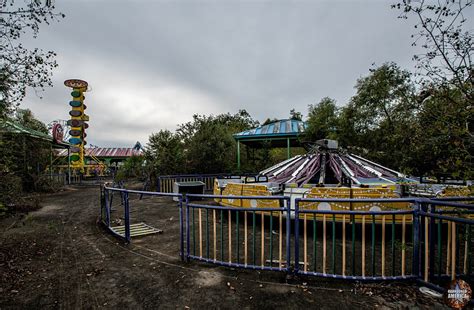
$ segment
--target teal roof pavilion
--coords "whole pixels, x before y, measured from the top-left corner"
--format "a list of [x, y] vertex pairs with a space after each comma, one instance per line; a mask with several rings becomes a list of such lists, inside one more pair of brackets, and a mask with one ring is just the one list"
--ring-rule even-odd
[[291, 140], [296, 139], [299, 135], [303, 133], [307, 127], [307, 123], [299, 120], [287, 119], [283, 119], [266, 124], [255, 128], [237, 133], [233, 135], [234, 139], [245, 144], [254, 144], [250, 142], [262, 141], [283, 140], [290, 138]]
[[251, 129], [234, 134], [233, 136], [237, 143], [237, 167], [240, 171], [240, 143], [252, 148], [261, 148], [265, 145], [274, 148], [287, 148], [287, 157], [291, 158], [291, 147], [300, 147], [302, 142], [298, 139], [299, 135], [303, 134], [307, 128], [307, 123], [301, 120], [287, 119], [279, 120]]

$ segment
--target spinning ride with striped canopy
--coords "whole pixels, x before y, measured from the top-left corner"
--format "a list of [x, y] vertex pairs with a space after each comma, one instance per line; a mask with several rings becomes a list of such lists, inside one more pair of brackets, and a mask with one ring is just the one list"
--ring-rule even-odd
[[[307, 154], [295, 156], [278, 164], [261, 171], [258, 176], [252, 178], [228, 179], [215, 179], [214, 194], [228, 196], [230, 198], [216, 199], [220, 204], [228, 206], [250, 208], [272, 208], [280, 206], [278, 200], [242, 199], [235, 199], [231, 196], [263, 196], [282, 195], [290, 197], [291, 209], [295, 209], [295, 198], [362, 199], [387, 199], [402, 198], [402, 184], [417, 184], [416, 180], [409, 178], [404, 174], [339, 148], [337, 142], [333, 140], [319, 140]], [[333, 201], [319, 202], [302, 202], [299, 208], [325, 211], [354, 211], [371, 212], [405, 210], [411, 210], [413, 203], [390, 200], [378, 202], [337, 202]], [[395, 220], [399, 222], [411, 219], [405, 219], [401, 216], [396, 216]], [[336, 215], [336, 220], [341, 220], [343, 215]], [[356, 215], [354, 220], [359, 221], [362, 216]], [[322, 215], [314, 216], [318, 218]]]

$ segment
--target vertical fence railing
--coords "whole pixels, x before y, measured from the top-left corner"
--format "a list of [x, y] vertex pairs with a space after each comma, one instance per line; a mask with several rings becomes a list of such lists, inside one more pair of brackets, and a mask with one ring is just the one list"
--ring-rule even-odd
[[[409, 223], [416, 221], [418, 208], [417, 201], [413, 199], [332, 199], [304, 198], [295, 200], [295, 223], [294, 227], [295, 261], [295, 273], [324, 277], [358, 280], [393, 280], [412, 279], [417, 277], [417, 250], [419, 242], [414, 233], [413, 238], [408, 237], [407, 230], [412, 227]], [[385, 203], [411, 205], [407, 210], [381, 211], [379, 206]], [[377, 207], [371, 211], [351, 211], [349, 206], [365, 204]], [[322, 210], [318, 208], [319, 203], [326, 208], [329, 203], [347, 206], [347, 210]], [[411, 268], [409, 264], [414, 262]]]
[[195, 174], [197, 175], [179, 175], [159, 176], [157, 179], [157, 191], [167, 193], [173, 193], [173, 187], [175, 182], [187, 182], [200, 181], [205, 184], [205, 191], [212, 191], [214, 184], [215, 178], [221, 177], [223, 174], [201, 175]]
[[[461, 277], [474, 286], [474, 211], [473, 198], [459, 197], [440, 199], [351, 199], [296, 198], [293, 210], [288, 196], [236, 196], [188, 194], [184, 203], [182, 194], [129, 190], [105, 185], [100, 188], [101, 221], [113, 234], [127, 242], [131, 242], [130, 229], [130, 205], [129, 194], [178, 197], [180, 244], [180, 259], [197, 260], [232, 267], [266, 270], [276, 270], [305, 275], [356, 280], [392, 280], [415, 279], [439, 289], [452, 279]], [[113, 193], [120, 193], [125, 225], [125, 234], [118, 234], [113, 231], [111, 217]], [[331, 210], [327, 204], [349, 205], [350, 209]], [[369, 209], [353, 207], [365, 205], [374, 206]], [[326, 208], [317, 208], [318, 203], [326, 203]], [[380, 206], [389, 205], [388, 211], [382, 211]], [[294, 248], [294, 263], [290, 260]], [[232, 201], [231, 206], [221, 205]], [[398, 209], [397, 204], [405, 205]]]
[[171, 193], [173, 192], [173, 187], [175, 182], [187, 182], [200, 181], [205, 184], [205, 191], [209, 192], [213, 190], [214, 186], [214, 180], [217, 178], [238, 178], [246, 176], [255, 176], [255, 174], [232, 174], [221, 173], [217, 174], [196, 174], [178, 175], [174, 175], [158, 176], [156, 186], [156, 190], [160, 192]]
[[460, 278], [466, 280], [471, 286], [474, 285], [473, 263], [474, 241], [473, 235], [474, 219], [474, 204], [465, 204], [451, 201], [465, 201], [469, 199], [443, 199], [441, 200], [426, 200], [422, 201], [422, 207], [420, 211], [421, 230], [421, 234], [424, 240], [424, 244], [421, 248], [422, 256], [420, 263], [421, 267], [420, 280], [426, 284], [429, 283], [437, 285], [438, 287], [443, 286], [453, 279]]
[[[229, 199], [229, 196], [215, 195], [195, 195], [187, 194], [186, 199], [186, 235], [187, 241], [186, 256], [188, 260], [198, 260], [233, 267], [267, 270], [289, 271], [291, 254], [290, 236], [291, 230], [290, 207], [289, 198], [281, 196], [232, 196], [232, 201], [253, 201], [254, 208], [221, 206], [211, 200], [218, 199]], [[195, 201], [198, 199], [206, 199], [203, 201]]]

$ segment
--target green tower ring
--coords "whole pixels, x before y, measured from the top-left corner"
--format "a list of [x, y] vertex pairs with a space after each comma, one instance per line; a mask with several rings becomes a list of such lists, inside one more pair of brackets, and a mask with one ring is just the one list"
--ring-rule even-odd
[[79, 107], [83, 104], [82, 103], [81, 101], [76, 101], [74, 100], [69, 102], [70, 106], [75, 107]]
[[81, 96], [81, 92], [77, 91], [72, 91], [71, 94], [71, 96], [76, 98]]

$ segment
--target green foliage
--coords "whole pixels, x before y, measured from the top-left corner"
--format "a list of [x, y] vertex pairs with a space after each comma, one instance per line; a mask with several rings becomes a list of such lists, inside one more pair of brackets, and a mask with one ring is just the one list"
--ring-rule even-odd
[[134, 178], [140, 178], [144, 177], [145, 173], [145, 158], [142, 156], [132, 156], [127, 159], [119, 169], [115, 177], [116, 182], [117, 181]]
[[0, 183], [0, 205], [3, 205], [6, 210], [10, 204], [11, 205], [14, 204], [19, 199], [22, 192], [22, 181], [20, 177], [12, 173], [2, 173], [1, 177], [2, 181]]
[[304, 139], [313, 142], [320, 139], [333, 139], [337, 138], [336, 134], [338, 118], [338, 109], [335, 100], [328, 97], [324, 97], [318, 104], [314, 105], [309, 105], [308, 118], [308, 122], [307, 120], [308, 127], [305, 132]]
[[364, 155], [385, 165], [400, 168], [404, 157], [407, 156], [407, 140], [411, 135], [410, 129], [415, 121], [414, 117], [417, 111], [418, 106], [415, 95], [415, 89], [409, 72], [402, 70], [394, 63], [387, 63], [377, 68], [371, 69], [369, 75], [358, 80], [355, 87], [357, 91], [341, 114], [340, 123], [346, 128], [352, 126], [353, 129], [348, 132], [339, 131], [343, 136], [340, 143], [344, 146], [351, 146], [368, 151]]
[[417, 173], [422, 174], [428, 173], [439, 177], [443, 176], [451, 176], [457, 178], [472, 179], [474, 172], [472, 160], [474, 138], [472, 105], [474, 98], [473, 86], [474, 82], [473, 66], [474, 48], [473, 31], [466, 19], [472, 15], [467, 14], [472, 8], [473, 0], [443, 0], [438, 2], [422, 1], [403, 1], [391, 6], [400, 11], [399, 19], [410, 21], [414, 19], [413, 46], [421, 46], [422, 52], [413, 56], [420, 84], [423, 90], [419, 94], [420, 112], [413, 130], [411, 148], [412, 153], [408, 158], [407, 168]]
[[294, 109], [291, 109], [290, 112], [290, 119], [292, 120], [296, 120], [300, 121], [304, 118], [303, 117], [302, 113], [298, 112]]
[[41, 23], [48, 24], [52, 21], [56, 21], [65, 16], [55, 11], [55, 7], [50, 0], [36, 0], [24, 1], [6, 0], [2, 2], [0, 25], [0, 52], [2, 59], [0, 66], [0, 117], [4, 117], [18, 106], [21, 101], [25, 96], [27, 87], [31, 87], [37, 91], [41, 91], [47, 86], [52, 86], [52, 82], [51, 77], [53, 68], [57, 67], [57, 63], [53, 58], [57, 55], [52, 51], [44, 51], [38, 48], [30, 49], [24, 47], [21, 42], [22, 36], [27, 33], [31, 33], [35, 38], [38, 34]]
[[154, 180], [157, 175], [175, 174], [184, 172], [183, 166], [184, 162], [184, 145], [178, 135], [166, 130], [161, 130], [157, 133], [155, 133], [150, 136], [149, 141], [146, 147], [145, 156], [150, 173]]
[[474, 101], [474, 93], [472, 89], [474, 82], [473, 66], [474, 54], [474, 45], [472, 23], [467, 23], [467, 18], [472, 15], [472, 0], [441, 0], [436, 2], [432, 1], [403, 1], [391, 6], [400, 11], [399, 17], [403, 20], [415, 20], [412, 46], [420, 46], [422, 52], [413, 56], [421, 85], [426, 88], [435, 90], [446, 89], [457, 89], [467, 100]]
[[473, 121], [472, 104], [466, 97], [462, 91], [456, 88], [448, 89], [441, 87], [435, 90], [417, 92], [409, 72], [401, 69], [394, 63], [386, 63], [379, 67], [371, 69], [369, 75], [358, 80], [355, 87], [356, 93], [347, 105], [338, 109], [333, 99], [324, 98], [316, 106], [309, 105], [308, 127], [305, 138], [311, 141], [324, 138], [337, 139], [341, 146], [370, 159], [397, 170], [416, 175], [430, 175], [438, 178], [450, 176], [455, 178], [468, 179], [473, 177], [472, 155], [473, 151], [473, 136], [470, 130]]
[[[413, 173], [420, 174], [427, 174], [435, 176], [439, 178], [449, 176], [462, 179], [472, 179], [474, 176], [474, 169], [472, 159], [472, 155], [474, 151], [472, 136], [469, 130], [469, 123], [472, 123], [473, 116], [472, 112], [469, 108], [470, 104], [459, 90], [448, 90], [442, 89], [425, 99], [417, 118], [417, 122], [413, 125], [411, 149], [411, 161], [406, 164], [413, 169]], [[448, 100], [451, 98], [455, 98], [455, 100]]]
[[[150, 136], [145, 153], [146, 162], [152, 178], [159, 175], [186, 173], [219, 173], [236, 171], [236, 143], [233, 137], [235, 133], [255, 127], [258, 123], [245, 110], [241, 110], [235, 114], [226, 113], [214, 116], [194, 115], [192, 121], [179, 125], [175, 134], [167, 130], [162, 130]], [[269, 150], [261, 150], [249, 149], [243, 146], [241, 148], [243, 166], [242, 170], [253, 170], [258, 166], [266, 166]]]
[[33, 113], [28, 109], [17, 109], [13, 118], [13, 121], [27, 128], [35, 130], [43, 133], [48, 134], [48, 130], [46, 125], [42, 122], [35, 118]]
[[[36, 191], [50, 191], [58, 188], [58, 184], [54, 184], [47, 178], [41, 177], [50, 162], [51, 151], [51, 147], [50, 143], [22, 134], [4, 133], [0, 133], [0, 203], [5, 205], [14, 204], [19, 198], [23, 192]], [[21, 125], [27, 128], [47, 133], [46, 125], [36, 119], [30, 110], [26, 110], [18, 109], [14, 115], [10, 115], [8, 119]]]
[[191, 172], [205, 171], [207, 173], [218, 173], [222, 171], [228, 171], [232, 170], [235, 157], [235, 142], [233, 139], [230, 124], [226, 124], [218, 120], [210, 118], [208, 120], [202, 119], [197, 130], [191, 139], [186, 150], [187, 164]]
[[[238, 132], [252, 128], [259, 124], [244, 110], [240, 110], [239, 112], [233, 115], [229, 113], [215, 116], [211, 116], [193, 115], [193, 121], [180, 125], [177, 132], [185, 146], [185, 170], [190, 173], [212, 173], [229, 172], [235, 170], [236, 156], [236, 143], [232, 135]], [[249, 153], [242, 147], [242, 154]], [[247, 162], [244, 158], [242, 162]]]

